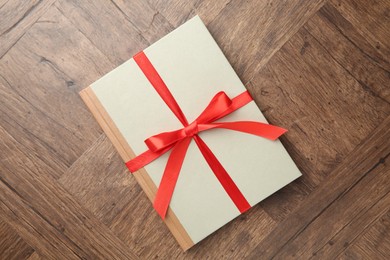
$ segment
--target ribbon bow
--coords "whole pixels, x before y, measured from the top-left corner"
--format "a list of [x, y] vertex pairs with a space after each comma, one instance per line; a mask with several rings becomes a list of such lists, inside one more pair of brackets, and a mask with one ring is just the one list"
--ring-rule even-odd
[[224, 168], [209, 148], [199, 136], [199, 132], [217, 128], [221, 128], [233, 130], [260, 136], [268, 139], [275, 140], [288, 130], [282, 128], [264, 123], [249, 121], [223, 122], [215, 122], [245, 105], [253, 100], [247, 90], [231, 100], [224, 92], [220, 92], [215, 95], [201, 114], [192, 123], [188, 123], [186, 118], [176, 101], [160, 76], [144, 53], [141, 52], [134, 56], [135, 61], [149, 81], [182, 124], [183, 128], [169, 132], [165, 132], [152, 136], [145, 140], [148, 150], [129, 161], [126, 164], [130, 171], [133, 172], [143, 167], [170, 150], [172, 150], [167, 162], [154, 202], [154, 207], [160, 216], [164, 219], [185, 157], [186, 152], [192, 139], [194, 140], [215, 175], [240, 212], [243, 213], [251, 207], [248, 202]]

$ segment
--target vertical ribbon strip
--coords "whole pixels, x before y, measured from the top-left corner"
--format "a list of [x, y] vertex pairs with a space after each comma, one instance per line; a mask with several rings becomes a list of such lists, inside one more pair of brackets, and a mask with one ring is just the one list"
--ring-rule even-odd
[[130, 171], [134, 172], [155, 160], [163, 154], [172, 149], [171, 153], [169, 157], [154, 202], [154, 208], [164, 220], [187, 150], [193, 138], [209, 166], [224, 189], [238, 209], [242, 213], [251, 207], [237, 186], [204, 141], [200, 137], [197, 133], [216, 128], [221, 128], [238, 131], [263, 137], [274, 141], [288, 130], [275, 126], [258, 122], [248, 121], [224, 122], [214, 122], [217, 120], [231, 113], [252, 101], [250, 94], [246, 91], [231, 99], [223, 92], [217, 93], [199, 117], [189, 124], [184, 114], [166, 85], [144, 52], [140, 52], [133, 57], [135, 61], [143, 73], [160, 96], [182, 124], [184, 128], [168, 132], [164, 132], [153, 136], [145, 140], [148, 150], [129, 161], [126, 164]]

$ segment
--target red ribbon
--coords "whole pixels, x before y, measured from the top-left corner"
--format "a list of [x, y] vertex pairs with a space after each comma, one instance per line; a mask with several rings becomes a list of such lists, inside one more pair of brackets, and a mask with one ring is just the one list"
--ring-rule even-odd
[[168, 151], [172, 149], [171, 153], [168, 159], [154, 202], [154, 207], [160, 216], [164, 219], [183, 163], [186, 152], [192, 139], [194, 139], [206, 161], [225, 190], [240, 212], [243, 213], [251, 207], [250, 205], [234, 182], [210, 149], [198, 135], [199, 132], [216, 128], [223, 128], [247, 133], [275, 140], [288, 130], [275, 126], [258, 122], [247, 121], [227, 122], [214, 122], [217, 120], [235, 111], [253, 100], [247, 90], [231, 100], [224, 92], [217, 93], [199, 117], [189, 124], [185, 116], [166, 85], [143, 51], [134, 56], [135, 61], [151, 84], [178, 119], [182, 123], [184, 127], [175, 131], [165, 132], [155, 135], [145, 140], [148, 150], [140, 155], [125, 163], [130, 171], [134, 172], [148, 164]]

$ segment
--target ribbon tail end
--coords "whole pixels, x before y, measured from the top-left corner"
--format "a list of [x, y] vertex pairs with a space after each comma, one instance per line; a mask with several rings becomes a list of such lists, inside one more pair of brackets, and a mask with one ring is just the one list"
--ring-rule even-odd
[[276, 127], [278, 128], [274, 130], [277, 130], [275, 131], [273, 136], [270, 139], [274, 141], [278, 139], [281, 136], [287, 132], [288, 132], [288, 130], [280, 127]]

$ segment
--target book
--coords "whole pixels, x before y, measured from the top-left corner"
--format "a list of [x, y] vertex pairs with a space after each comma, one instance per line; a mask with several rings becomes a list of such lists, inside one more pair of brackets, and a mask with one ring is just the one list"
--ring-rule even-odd
[[[195, 16], [191, 19], [143, 51], [170, 91], [190, 123], [198, 117], [217, 92], [224, 91], [228, 97], [234, 98], [247, 90], [235, 72], [199, 17]], [[82, 98], [122, 158], [126, 162], [143, 153], [148, 148], [144, 140], [156, 134], [182, 128], [182, 125], [153, 87], [135, 60], [131, 58], [80, 92]], [[239, 210], [213, 172], [195, 143], [191, 139], [166, 215], [163, 220], [182, 248], [186, 250], [241, 214]], [[219, 128], [197, 133], [207, 145], [251, 206], [255, 205], [299, 177], [301, 173], [279, 140], [274, 141], [246, 133]], [[155, 198], [170, 152], [169, 151], [132, 174], [152, 202]], [[267, 123], [266, 119], [253, 101], [227, 115], [216, 122], [253, 121]]]

